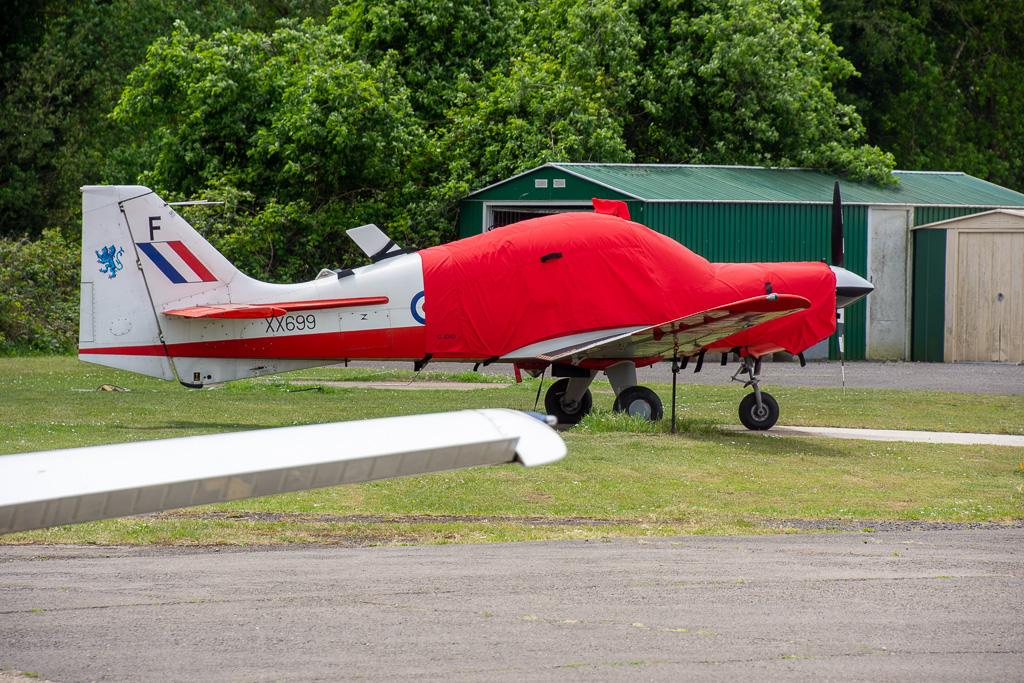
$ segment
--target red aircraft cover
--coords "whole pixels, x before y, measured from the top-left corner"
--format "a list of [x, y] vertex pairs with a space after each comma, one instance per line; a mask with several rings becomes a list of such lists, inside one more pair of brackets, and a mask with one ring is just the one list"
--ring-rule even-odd
[[767, 293], [765, 283], [771, 283], [771, 292], [799, 295], [811, 300], [811, 307], [723, 340], [724, 347], [772, 344], [796, 354], [828, 336], [835, 330], [835, 277], [826, 264], [814, 263], [713, 264], [666, 236], [621, 218], [593, 213], [562, 213], [524, 221], [463, 240], [421, 251], [425, 292], [426, 352], [436, 356], [494, 357], [536, 342], [581, 332], [629, 326], [643, 327], [663, 323], [712, 308]]

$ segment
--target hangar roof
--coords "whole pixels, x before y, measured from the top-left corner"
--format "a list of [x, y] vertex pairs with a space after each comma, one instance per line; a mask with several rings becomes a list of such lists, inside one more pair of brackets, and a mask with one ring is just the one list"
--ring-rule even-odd
[[[547, 168], [562, 172], [615, 191], [633, 199], [651, 202], [716, 202], [799, 203], [819, 204], [830, 203], [836, 176], [809, 169], [785, 169], [753, 167], [679, 165], [563, 163], [549, 163], [472, 193], [467, 199], [486, 193], [491, 189]], [[899, 185], [884, 188], [869, 182], [840, 181], [844, 204], [919, 206], [1024, 207], [1024, 195], [960, 172], [893, 171]]]

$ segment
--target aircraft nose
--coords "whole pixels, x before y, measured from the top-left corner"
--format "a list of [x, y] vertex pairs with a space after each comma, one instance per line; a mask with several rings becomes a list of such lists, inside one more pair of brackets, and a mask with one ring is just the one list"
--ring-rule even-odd
[[874, 290], [873, 285], [866, 279], [839, 266], [830, 266], [836, 277], [836, 308], [843, 308], [864, 298]]

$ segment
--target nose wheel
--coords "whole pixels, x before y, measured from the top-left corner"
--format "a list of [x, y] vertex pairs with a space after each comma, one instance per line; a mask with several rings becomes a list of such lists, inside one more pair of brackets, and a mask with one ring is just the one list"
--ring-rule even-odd
[[779, 416], [779, 405], [775, 398], [765, 392], [760, 392], [761, 404], [757, 404], [757, 395], [753, 393], [747, 394], [741, 401], [739, 408], [739, 415], [741, 423], [750, 430], [759, 431], [769, 429], [776, 424]]
[[751, 386], [754, 390], [740, 401], [739, 416], [741, 422], [748, 430], [761, 431], [769, 429], [776, 424], [779, 417], [779, 406], [777, 400], [769, 394], [760, 390], [759, 385], [759, 375], [761, 367], [761, 361], [748, 355], [744, 357], [742, 366], [731, 379], [739, 381], [740, 375], [746, 373], [749, 379], [744, 382], [744, 386]]

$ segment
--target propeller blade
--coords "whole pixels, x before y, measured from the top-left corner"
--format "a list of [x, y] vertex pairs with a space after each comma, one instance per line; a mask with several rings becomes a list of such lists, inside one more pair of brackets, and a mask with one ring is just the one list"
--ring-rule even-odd
[[845, 249], [844, 240], [844, 232], [841, 196], [840, 192], [839, 181], [835, 181], [832, 209], [831, 244], [832, 252], [832, 265], [843, 267], [844, 263], [844, 253]]
[[[835, 181], [832, 206], [831, 247], [832, 251], [832, 265], [842, 269], [844, 265], [845, 244], [844, 239], [844, 229], [842, 211], [842, 204], [839, 181]], [[843, 394], [845, 397], [845, 335], [844, 312], [842, 305], [837, 305], [837, 319], [836, 332], [840, 355]]]

